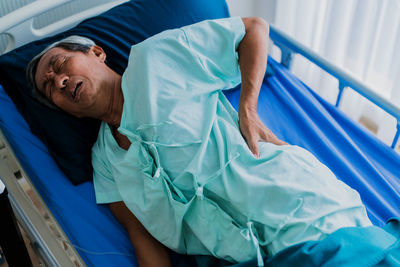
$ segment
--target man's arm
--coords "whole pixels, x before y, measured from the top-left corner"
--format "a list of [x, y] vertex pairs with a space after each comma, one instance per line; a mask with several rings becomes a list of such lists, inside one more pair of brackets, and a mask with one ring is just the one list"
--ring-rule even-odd
[[260, 120], [257, 113], [257, 102], [259, 93], [266, 69], [268, 56], [267, 51], [268, 44], [269, 26], [264, 20], [254, 17], [242, 19], [244, 24], [246, 33], [243, 39], [238, 46], [239, 63], [241, 72], [242, 84], [239, 106], [239, 124], [241, 132], [250, 149], [255, 156], [259, 157], [258, 141], [264, 141], [273, 143], [277, 145], [287, 144], [276, 137]]
[[113, 214], [128, 232], [129, 233], [129, 237], [135, 249], [137, 259], [140, 266], [151, 267], [151, 266], [158, 267], [170, 267], [171, 265], [170, 258], [168, 253], [167, 248], [160, 243], [153, 237], [152, 237], [138, 220], [122, 201], [120, 202], [110, 203], [109, 206]]

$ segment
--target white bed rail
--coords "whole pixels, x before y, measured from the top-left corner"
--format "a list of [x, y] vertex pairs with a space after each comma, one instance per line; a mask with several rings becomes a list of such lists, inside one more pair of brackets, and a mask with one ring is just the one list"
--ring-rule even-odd
[[[32, 247], [42, 262], [46, 266], [86, 266], [75, 249], [76, 248], [70, 246], [66, 249], [62, 247], [61, 240], [68, 240], [66, 235], [53, 216], [47, 206], [31, 183], [27, 175], [15, 155], [0, 129], [0, 175], [7, 188], [10, 202], [18, 221], [31, 241]], [[40, 202], [41, 212], [36, 208], [31, 199], [22, 188], [19, 180], [25, 178], [31, 189], [30, 189], [35, 196], [36, 201]], [[70, 245], [64, 243], [64, 246]]]
[[95, 16], [121, 3], [127, 2], [127, 0], [116, 0], [97, 6], [72, 15], [39, 29], [35, 29], [33, 26], [33, 21], [37, 16], [73, 1], [74, 0], [39, 0], [13, 11], [0, 18], [0, 33], [6, 34], [10, 37], [10, 41], [4, 53], [5, 53], [21, 46], [29, 42], [64, 31], [76, 25], [84, 19]]

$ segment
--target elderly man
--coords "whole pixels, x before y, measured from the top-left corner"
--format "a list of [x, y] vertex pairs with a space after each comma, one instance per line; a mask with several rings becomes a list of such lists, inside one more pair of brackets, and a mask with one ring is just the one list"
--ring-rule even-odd
[[[28, 77], [45, 102], [50, 101], [63, 110], [78, 117], [93, 117], [103, 121], [92, 156], [97, 203], [109, 203], [112, 212], [128, 231], [140, 264], [144, 266], [166, 266], [170, 264], [164, 245], [180, 253], [213, 255], [233, 262], [240, 262], [257, 257], [259, 266], [263, 264], [262, 255], [270, 256], [287, 247], [308, 240], [319, 240], [341, 227], [371, 225], [358, 194], [335, 177], [330, 170], [304, 149], [284, 143], [262, 124], [256, 112], [258, 94], [265, 71], [267, 58], [268, 27], [263, 20], [256, 18], [231, 18], [203, 22], [158, 34], [132, 47], [127, 68], [122, 77], [105, 65], [106, 53], [87, 38], [71, 37], [54, 44], [33, 59], [28, 68]], [[237, 85], [241, 80], [242, 86], [238, 114], [232, 107], [221, 91]]]

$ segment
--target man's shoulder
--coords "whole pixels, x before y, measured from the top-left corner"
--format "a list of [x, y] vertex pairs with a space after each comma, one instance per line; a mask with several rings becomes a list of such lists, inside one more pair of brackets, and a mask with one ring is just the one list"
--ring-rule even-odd
[[140, 51], [141, 53], [148, 52], [155, 52], [155, 50], [171, 44], [181, 43], [181, 42], [185, 43], [187, 42], [186, 38], [185, 33], [182, 28], [177, 28], [175, 29], [169, 29], [157, 34], [150, 37], [141, 42], [136, 44], [131, 47], [131, 53]]

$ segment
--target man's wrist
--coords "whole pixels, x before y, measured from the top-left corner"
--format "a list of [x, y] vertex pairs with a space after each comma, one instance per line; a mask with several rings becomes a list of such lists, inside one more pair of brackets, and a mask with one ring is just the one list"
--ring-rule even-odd
[[240, 105], [239, 103], [239, 112], [238, 112], [240, 117], [251, 117], [257, 114], [257, 107], [254, 105]]

